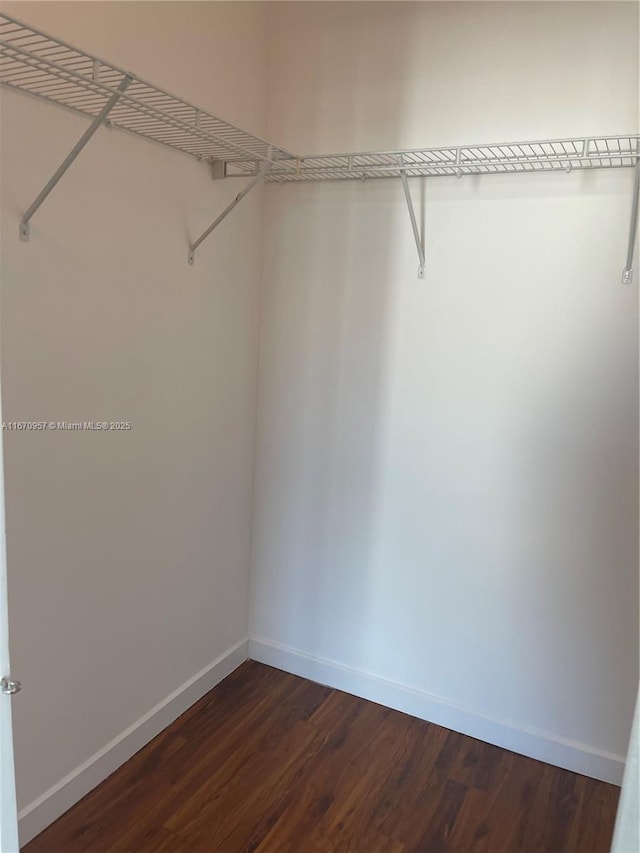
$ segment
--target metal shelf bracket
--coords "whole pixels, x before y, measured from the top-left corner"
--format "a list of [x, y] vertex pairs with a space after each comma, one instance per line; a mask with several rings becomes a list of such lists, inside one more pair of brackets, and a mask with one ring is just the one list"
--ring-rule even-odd
[[112, 95], [102, 109], [45, 186], [23, 215], [19, 225], [19, 236], [22, 241], [29, 241], [30, 235], [30, 221], [33, 216], [101, 125], [106, 121], [107, 117], [122, 95], [132, 81], [132, 77], [124, 77], [117, 89]]
[[425, 253], [417, 223], [415, 213], [407, 179], [406, 172], [402, 171], [400, 175], [403, 187], [414, 237], [419, 259], [419, 263], [417, 276], [420, 280], [425, 278]]
[[628, 248], [626, 264], [622, 277], [622, 284], [631, 284], [633, 277], [633, 265], [638, 219], [638, 212], [640, 192], [640, 150], [636, 159], [634, 188], [633, 192], [631, 214], [630, 228]]
[[245, 187], [214, 221], [189, 247], [188, 262], [190, 265], [194, 264], [196, 250], [201, 244], [227, 216], [250, 191], [254, 187], [266, 176], [271, 167], [271, 163], [269, 163], [261, 169]]
[[408, 177], [461, 177], [474, 175], [519, 174], [617, 168], [636, 168], [628, 250], [622, 281], [627, 284], [633, 280], [633, 266], [638, 219], [640, 172], [640, 133], [572, 138], [533, 140], [397, 150], [298, 155], [250, 133], [122, 69], [44, 33], [0, 12], [0, 86], [27, 94], [87, 117], [90, 126], [22, 217], [18, 234], [23, 241], [29, 240], [31, 219], [102, 123], [210, 163], [212, 179], [242, 177], [250, 183], [199, 238], [189, 246], [189, 263], [193, 265], [196, 249], [258, 182], [307, 182], [393, 178], [402, 182], [419, 259], [418, 278], [425, 278], [425, 251], [408, 186]]

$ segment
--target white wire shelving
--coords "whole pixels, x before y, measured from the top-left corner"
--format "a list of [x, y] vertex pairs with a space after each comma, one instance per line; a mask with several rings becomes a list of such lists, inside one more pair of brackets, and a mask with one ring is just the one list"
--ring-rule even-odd
[[109, 123], [119, 128], [201, 159], [230, 161], [248, 158], [255, 162], [270, 162], [292, 154], [205, 111], [115, 66], [28, 26], [7, 15], [0, 14], [0, 81], [4, 86], [21, 91], [95, 119], [124, 81], [130, 81], [109, 113]]
[[289, 183], [394, 178], [401, 179], [420, 262], [418, 276], [424, 277], [424, 252], [409, 189], [407, 178], [553, 172], [593, 169], [635, 168], [629, 247], [622, 281], [631, 282], [640, 180], [640, 134], [610, 135], [390, 151], [301, 156], [250, 133], [107, 62], [0, 13], [0, 84], [87, 116], [92, 123], [22, 217], [19, 237], [29, 240], [31, 218], [99, 127], [105, 123], [210, 163], [212, 178], [248, 177], [250, 182], [189, 248], [189, 263], [193, 263], [196, 249], [254, 186], [263, 181], [270, 183]]
[[[624, 135], [581, 138], [539, 140], [452, 147], [310, 156], [274, 163], [265, 179], [270, 182], [288, 182], [356, 179], [399, 178], [403, 173], [408, 177], [456, 176], [556, 171], [570, 172], [575, 169], [614, 168], [634, 167], [640, 148], [640, 135]], [[237, 171], [249, 168], [249, 164], [232, 164]]]

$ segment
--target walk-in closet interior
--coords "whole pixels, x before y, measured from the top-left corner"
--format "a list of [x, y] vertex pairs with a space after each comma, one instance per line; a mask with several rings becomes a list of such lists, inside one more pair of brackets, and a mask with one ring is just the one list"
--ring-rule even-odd
[[[0, 649], [7, 693], [19, 678], [22, 690], [0, 698], [6, 758], [12, 718], [19, 839], [24, 846], [249, 659], [593, 780], [619, 786], [622, 782], [638, 684], [638, 356], [639, 4], [635, 2], [3, 2], [0, 8], [1, 356], [10, 677], [6, 649]], [[3, 811], [13, 775], [4, 767]]]

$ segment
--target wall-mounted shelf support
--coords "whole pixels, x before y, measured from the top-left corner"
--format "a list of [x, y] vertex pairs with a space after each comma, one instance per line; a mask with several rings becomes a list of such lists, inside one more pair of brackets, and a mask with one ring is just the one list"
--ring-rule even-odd
[[98, 129], [105, 121], [113, 108], [132, 81], [132, 77], [124, 77], [117, 89], [109, 99], [102, 109], [45, 186], [24, 214], [20, 222], [19, 229], [20, 240], [28, 241], [30, 236], [30, 220], [87, 144]]
[[195, 250], [260, 180], [273, 183], [401, 178], [420, 262], [418, 277], [424, 277], [425, 255], [408, 186], [408, 178], [558, 172], [593, 169], [636, 168], [629, 243], [623, 281], [630, 284], [638, 223], [640, 140], [638, 133], [387, 151], [377, 151], [299, 156], [221, 119], [203, 109], [105, 61], [0, 13], [0, 85], [12, 91], [22, 92], [88, 117], [92, 124], [20, 220], [20, 238], [28, 241], [31, 218], [102, 123], [212, 164], [212, 178], [245, 177], [250, 183], [189, 248], [189, 263], [193, 263]]
[[190, 265], [194, 265], [194, 259], [195, 251], [200, 245], [214, 230], [252, 189], [256, 185], [263, 180], [271, 167], [269, 163], [262, 168], [235, 198], [214, 221], [189, 247], [188, 261]]
[[403, 170], [400, 175], [403, 187], [414, 237], [419, 259], [419, 264], [417, 276], [420, 280], [425, 277], [425, 253], [417, 223], [414, 209], [406, 174]]
[[634, 186], [632, 202], [629, 240], [626, 264], [622, 278], [623, 284], [631, 284], [633, 277], [633, 263], [638, 221], [638, 212], [640, 192], [640, 155], [636, 161]]

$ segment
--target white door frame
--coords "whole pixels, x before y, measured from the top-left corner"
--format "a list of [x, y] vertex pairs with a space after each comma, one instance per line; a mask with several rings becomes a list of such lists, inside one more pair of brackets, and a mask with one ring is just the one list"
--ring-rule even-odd
[[[10, 693], [0, 691], [0, 853], [18, 853], [19, 849], [13, 746], [11, 705], [12, 697]], [[2, 435], [0, 432], [0, 678], [10, 680], [7, 584], [6, 538], [4, 492], [4, 467]], [[0, 424], [2, 421], [2, 407], [0, 394]]]

